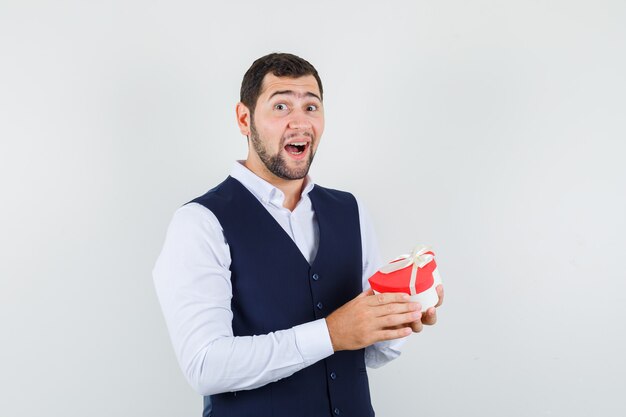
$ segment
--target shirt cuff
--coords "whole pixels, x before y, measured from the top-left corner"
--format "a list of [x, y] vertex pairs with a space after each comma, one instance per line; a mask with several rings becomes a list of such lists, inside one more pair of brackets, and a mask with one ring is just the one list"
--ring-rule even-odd
[[304, 366], [308, 366], [333, 354], [334, 352], [325, 319], [320, 319], [293, 327], [295, 334], [296, 343], [304, 362]]
[[393, 360], [397, 359], [402, 354], [401, 349], [410, 335], [402, 338], [378, 342], [365, 348], [365, 362], [367, 367], [372, 368], [378, 368]]

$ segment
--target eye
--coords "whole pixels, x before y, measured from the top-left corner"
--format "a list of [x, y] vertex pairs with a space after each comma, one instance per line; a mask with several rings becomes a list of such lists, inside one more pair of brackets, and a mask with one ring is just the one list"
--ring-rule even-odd
[[274, 105], [274, 109], [279, 110], [286, 110], [287, 108], [287, 106], [285, 104], [281, 103]]
[[307, 106], [307, 111], [314, 111], [318, 110], [318, 106], [316, 105], [312, 105], [312, 104]]

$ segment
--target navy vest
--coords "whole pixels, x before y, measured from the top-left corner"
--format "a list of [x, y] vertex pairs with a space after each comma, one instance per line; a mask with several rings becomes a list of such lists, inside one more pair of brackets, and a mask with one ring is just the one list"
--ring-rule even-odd
[[[193, 201], [210, 209], [219, 220], [230, 248], [231, 264], [233, 331], [235, 336], [258, 335], [284, 329], [325, 317], [362, 292], [362, 258], [360, 229], [357, 202], [351, 194], [315, 186], [309, 194], [319, 225], [319, 248], [312, 266], [308, 263], [292, 240], [256, 198], [241, 183], [229, 176], [223, 183]], [[338, 416], [363, 417], [375, 416], [371, 404], [363, 349], [354, 351], [342, 351], [303, 369], [288, 377], [256, 389], [211, 395], [212, 417], [332, 417]]]

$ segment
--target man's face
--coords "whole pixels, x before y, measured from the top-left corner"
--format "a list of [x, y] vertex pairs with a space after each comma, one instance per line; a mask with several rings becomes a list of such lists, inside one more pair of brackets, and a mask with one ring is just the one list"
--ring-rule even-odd
[[296, 78], [278, 77], [268, 73], [263, 80], [262, 89], [250, 125], [251, 155], [253, 151], [259, 159], [253, 158], [252, 163], [263, 164], [258, 167], [282, 179], [291, 180], [302, 179], [307, 175], [324, 128], [324, 116], [320, 93], [315, 77], [311, 75]]

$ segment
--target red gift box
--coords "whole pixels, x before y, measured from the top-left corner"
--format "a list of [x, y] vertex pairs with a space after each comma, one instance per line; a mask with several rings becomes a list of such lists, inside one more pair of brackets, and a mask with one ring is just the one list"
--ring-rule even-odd
[[422, 306], [422, 312], [438, 303], [438, 296], [436, 292], [436, 286], [441, 283], [441, 279], [437, 270], [437, 265], [434, 258], [435, 254], [430, 248], [423, 246], [417, 246], [410, 255], [403, 255], [380, 268], [369, 280], [371, 287], [376, 293], [393, 292], [403, 292], [411, 295], [411, 300], [419, 302]]

